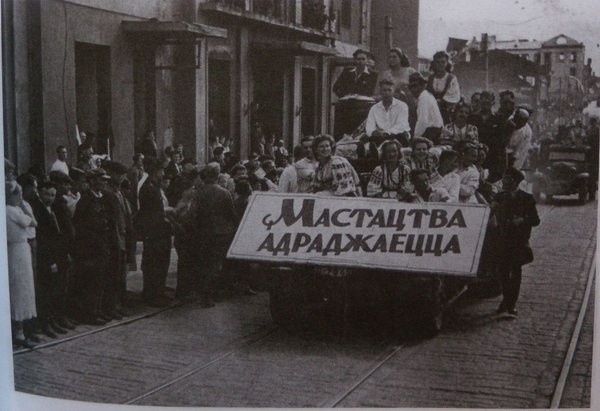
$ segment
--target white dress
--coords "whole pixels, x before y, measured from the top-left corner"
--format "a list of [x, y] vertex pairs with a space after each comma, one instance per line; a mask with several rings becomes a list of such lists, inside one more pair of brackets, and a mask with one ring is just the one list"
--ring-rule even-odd
[[28, 216], [18, 207], [6, 205], [6, 210], [7, 232], [7, 246], [11, 313], [12, 320], [17, 321], [27, 320], [37, 316], [36, 312], [35, 295], [31, 250], [27, 240], [27, 233], [26, 228], [32, 223], [32, 218]]

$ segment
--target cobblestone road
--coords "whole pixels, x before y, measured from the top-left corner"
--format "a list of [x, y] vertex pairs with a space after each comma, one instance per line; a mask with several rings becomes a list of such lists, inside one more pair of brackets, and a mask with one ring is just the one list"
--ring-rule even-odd
[[[348, 388], [391, 349], [390, 341], [374, 336], [363, 335], [343, 340], [310, 336], [295, 336], [271, 326], [266, 294], [231, 299], [210, 310], [203, 310], [194, 304], [181, 306], [145, 319], [55, 346], [14, 356], [16, 389], [29, 393], [90, 401], [122, 403], [137, 398], [135, 403], [149, 405], [302, 407], [323, 406]], [[595, 249], [596, 205], [576, 206], [566, 202], [557, 206], [539, 206], [544, 222], [534, 232], [532, 240], [536, 261], [525, 268], [518, 320], [502, 320], [494, 314], [500, 298], [485, 300], [463, 300], [449, 313], [445, 329], [434, 339], [412, 342], [403, 348], [339, 405], [345, 407], [445, 407], [512, 408], [548, 406], [577, 315]], [[589, 407], [593, 319], [591, 304], [565, 395], [565, 407]], [[143, 398], [137, 397], [168, 381], [189, 374], [186, 378]]]

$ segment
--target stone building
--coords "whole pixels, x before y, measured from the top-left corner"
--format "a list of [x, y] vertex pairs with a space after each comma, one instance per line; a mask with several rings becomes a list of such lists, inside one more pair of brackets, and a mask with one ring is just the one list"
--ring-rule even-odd
[[387, 45], [383, 40], [385, 13], [393, 15], [395, 42], [412, 56], [416, 56], [418, 25], [418, 0], [403, 0], [400, 11], [397, 0], [7, 0], [2, 3], [2, 22], [5, 156], [15, 162], [20, 173], [33, 165], [45, 168], [54, 159], [56, 146], [63, 145], [70, 149], [72, 163], [77, 149], [76, 129], [93, 135], [96, 150], [126, 164], [130, 164], [136, 141], [153, 131], [159, 151], [172, 144], [183, 144], [186, 156], [202, 163], [210, 157], [211, 139], [223, 136], [231, 139], [233, 151], [244, 159], [250, 152], [252, 126], [260, 122], [265, 132], [284, 140], [290, 149], [303, 135], [333, 131], [331, 86], [357, 47], [374, 51], [382, 65], [387, 59]]

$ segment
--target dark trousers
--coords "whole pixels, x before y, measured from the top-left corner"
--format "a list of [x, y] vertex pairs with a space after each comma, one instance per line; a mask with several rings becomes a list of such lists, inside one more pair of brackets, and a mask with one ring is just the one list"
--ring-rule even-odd
[[514, 309], [519, 296], [522, 274], [522, 266], [511, 262], [507, 262], [500, 265], [499, 269], [503, 296], [503, 304], [509, 309]]
[[107, 280], [106, 287], [102, 302], [102, 309], [107, 312], [111, 312], [121, 307], [126, 291], [127, 259], [127, 250], [114, 250], [111, 254], [107, 275]]
[[184, 297], [188, 295], [192, 292], [198, 289], [198, 267], [200, 263], [193, 243], [189, 237], [183, 236], [175, 238], [175, 246], [178, 258], [177, 265], [177, 278], [176, 297]]
[[214, 238], [212, 242], [203, 242], [199, 244], [198, 257], [202, 263], [200, 270], [199, 283], [199, 291], [202, 296], [211, 296], [215, 293], [220, 277], [221, 272], [230, 243], [230, 239], [220, 238]]
[[80, 283], [80, 293], [79, 306], [85, 316], [97, 316], [101, 311], [102, 307], [102, 303], [108, 283], [108, 267], [109, 257], [107, 254], [104, 258], [87, 259], [84, 261], [79, 261], [77, 267]]
[[59, 267], [58, 273], [52, 273], [48, 272], [40, 276], [38, 282], [36, 303], [39, 312], [38, 316], [43, 320], [55, 318], [59, 318], [65, 315], [67, 297], [68, 267]]
[[152, 299], [160, 297], [164, 295], [164, 290], [170, 262], [171, 242], [171, 235], [165, 235], [164, 237], [152, 238], [148, 238], [144, 239], [143, 244], [142, 261], [141, 266], [143, 274], [143, 299]]

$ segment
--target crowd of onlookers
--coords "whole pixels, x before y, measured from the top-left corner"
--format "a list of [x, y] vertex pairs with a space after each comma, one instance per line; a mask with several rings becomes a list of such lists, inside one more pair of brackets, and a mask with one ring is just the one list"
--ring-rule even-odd
[[[483, 264], [502, 280], [504, 299], [498, 311], [515, 314], [522, 266], [533, 259], [528, 242], [531, 228], [539, 223], [532, 195], [523, 190], [526, 173], [532, 169], [533, 132], [529, 120], [533, 110], [516, 104], [512, 91], [499, 92], [498, 110], [494, 111], [496, 96], [488, 90], [473, 94], [466, 104], [446, 53], [436, 52], [428, 79], [412, 69], [401, 49], [390, 50], [389, 69], [380, 76], [368, 67], [369, 53], [358, 49], [354, 66], [344, 71], [332, 89], [340, 98], [339, 115], [344, 117], [356, 102], [378, 93], [365, 114], [366, 120], [359, 119], [356, 130], [337, 141], [329, 135], [303, 136], [290, 154], [282, 140], [264, 134], [260, 123], [253, 125], [250, 157], [242, 162], [231, 149], [229, 140], [211, 139], [209, 164], [201, 166], [186, 156], [182, 145], [176, 145], [159, 152], [152, 132], [138, 142], [130, 166], [94, 154], [93, 140], [80, 143], [75, 162], [70, 162], [66, 146], [56, 148], [57, 157], [47, 170], [32, 169], [19, 177], [13, 164], [5, 160], [9, 276], [14, 340], [16, 346], [31, 347], [41, 333], [52, 338], [80, 324], [100, 325], [127, 316], [131, 300], [127, 288], [127, 272], [137, 269], [136, 253], [138, 242], [142, 242], [143, 302], [156, 308], [169, 304], [166, 282], [173, 246], [177, 254], [176, 299], [197, 299], [204, 308], [231, 291], [252, 294], [242, 263], [225, 261], [225, 255], [253, 191], [269, 191], [289, 193], [315, 193], [347, 197], [364, 196], [395, 199], [406, 202], [488, 203], [492, 208], [491, 229], [495, 262]], [[593, 120], [584, 134], [582, 125], [567, 136], [598, 144], [598, 126]], [[347, 151], [349, 138], [354, 142], [353, 148]]]

